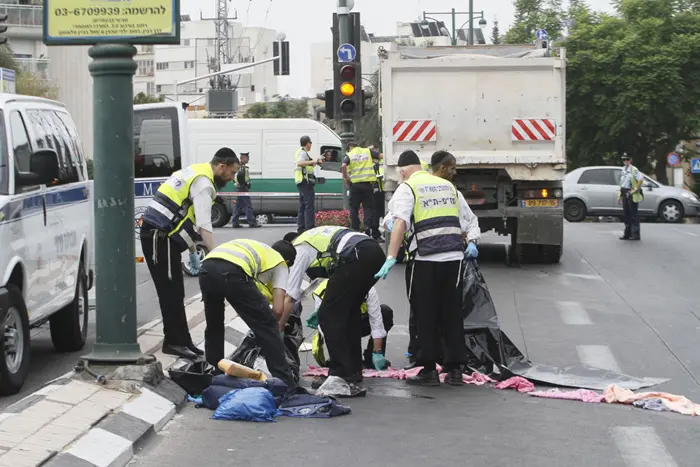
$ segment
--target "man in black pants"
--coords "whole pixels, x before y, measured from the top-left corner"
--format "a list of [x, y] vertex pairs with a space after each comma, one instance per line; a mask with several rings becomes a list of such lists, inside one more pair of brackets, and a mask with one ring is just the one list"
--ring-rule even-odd
[[282, 380], [291, 388], [296, 386], [290, 366], [286, 359], [282, 334], [284, 327], [277, 322], [282, 317], [288, 273], [288, 267], [295, 262], [296, 252], [292, 244], [283, 240], [276, 243], [271, 247], [253, 240], [238, 239], [222, 244], [207, 255], [203, 262], [199, 281], [205, 308], [206, 323], [205, 338], [206, 360], [215, 367], [224, 357], [225, 311], [225, 300], [229, 302], [253, 333], [272, 375]]
[[619, 201], [623, 206], [625, 230], [620, 240], [640, 240], [640, 235], [639, 204], [643, 199], [643, 194], [642, 187], [644, 180], [643, 176], [639, 170], [633, 165], [631, 157], [624, 153], [623, 158], [624, 166], [621, 172]]
[[[285, 317], [279, 325], [283, 326], [295, 302], [300, 299], [302, 279], [306, 273], [315, 277], [329, 277], [328, 285], [318, 312], [319, 325], [323, 330], [331, 362], [328, 375], [342, 377], [351, 387], [351, 393], [360, 390], [353, 385], [362, 381], [363, 360], [361, 340], [362, 336], [362, 318], [361, 305], [371, 288], [376, 282], [374, 275], [379, 269], [384, 261], [385, 255], [379, 244], [367, 236], [344, 227], [327, 226], [315, 228], [307, 231], [293, 240], [297, 253], [295, 263], [290, 270], [285, 307]], [[292, 238], [288, 235], [285, 239]]]
[[374, 167], [374, 160], [379, 157], [378, 151], [360, 147], [354, 141], [347, 144], [347, 152], [341, 168], [345, 182], [350, 191], [350, 210], [351, 226], [356, 232], [360, 230], [359, 210], [361, 205], [364, 211], [364, 231], [368, 236], [379, 237], [379, 232], [375, 228], [375, 202], [374, 191], [377, 185], [377, 178]]

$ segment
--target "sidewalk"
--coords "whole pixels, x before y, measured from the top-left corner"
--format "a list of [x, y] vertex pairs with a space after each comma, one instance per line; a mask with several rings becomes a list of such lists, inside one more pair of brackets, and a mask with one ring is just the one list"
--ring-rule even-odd
[[[130, 461], [134, 452], [134, 446], [152, 433], [157, 432], [170, 420], [184, 403], [182, 390], [166, 378], [167, 383], [154, 388], [143, 387], [139, 394], [116, 391], [94, 383], [74, 379], [72, 371], [11, 406], [0, 414], [0, 467], [53, 467], [82, 466], [122, 467]], [[186, 363], [161, 352], [163, 336], [162, 321], [157, 319], [138, 329], [138, 341], [143, 352], [154, 355], [166, 370]], [[190, 300], [186, 308], [192, 338], [203, 350], [205, 321], [201, 296], [197, 295]], [[226, 310], [226, 354], [231, 355], [249, 329], [228, 304]]]

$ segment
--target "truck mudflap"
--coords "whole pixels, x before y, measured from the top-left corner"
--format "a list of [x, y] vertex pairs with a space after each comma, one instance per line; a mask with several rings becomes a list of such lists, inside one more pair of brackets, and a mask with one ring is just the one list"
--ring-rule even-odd
[[563, 246], [563, 211], [560, 209], [553, 210], [543, 209], [523, 208], [518, 210], [515, 216], [508, 215], [517, 218], [517, 227], [516, 244], [546, 245]]

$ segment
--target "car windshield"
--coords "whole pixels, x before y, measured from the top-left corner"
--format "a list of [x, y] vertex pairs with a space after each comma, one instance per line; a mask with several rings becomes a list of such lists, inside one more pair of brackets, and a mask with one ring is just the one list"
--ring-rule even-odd
[[4, 112], [0, 109], [0, 194], [9, 194], [9, 156], [4, 121]]

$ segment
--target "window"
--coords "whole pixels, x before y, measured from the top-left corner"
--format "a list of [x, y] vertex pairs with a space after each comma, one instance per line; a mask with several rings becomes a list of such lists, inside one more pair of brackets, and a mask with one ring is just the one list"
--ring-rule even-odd
[[156, 87], [156, 91], [157, 93], [161, 93], [162, 91], [162, 87], [161, 85], [157, 85]]
[[194, 68], [195, 64], [195, 62], [193, 61], [185, 61], [184, 64], [184, 68], [186, 69], [190, 69]]
[[[14, 153], [15, 171], [24, 172], [30, 172], [30, 159], [32, 151], [23, 118], [18, 111], [13, 111], [10, 116], [10, 128], [12, 140], [12, 145]], [[23, 190], [16, 190], [16, 192], [20, 192]]]
[[8, 162], [9, 158], [9, 149], [6, 136], [4, 118], [4, 112], [0, 109], [0, 194], [9, 194], [9, 166]]
[[179, 126], [177, 109], [172, 107], [158, 109], [138, 110], [134, 112], [134, 142], [135, 178], [167, 177], [181, 168], [181, 159]]
[[157, 70], [165, 70], [169, 69], [169, 62], [158, 62], [156, 66]]
[[53, 114], [57, 126], [63, 130], [61, 132], [66, 142], [66, 146], [69, 150], [71, 167], [74, 177], [77, 177], [77, 181], [86, 181], [86, 169], [85, 156], [83, 152], [82, 143], [78, 135], [75, 124], [69, 114], [64, 112], [54, 112]]
[[579, 179], [578, 184], [612, 185], [616, 185], [615, 180], [614, 174], [613, 172], [617, 169], [591, 169], [584, 171]]

